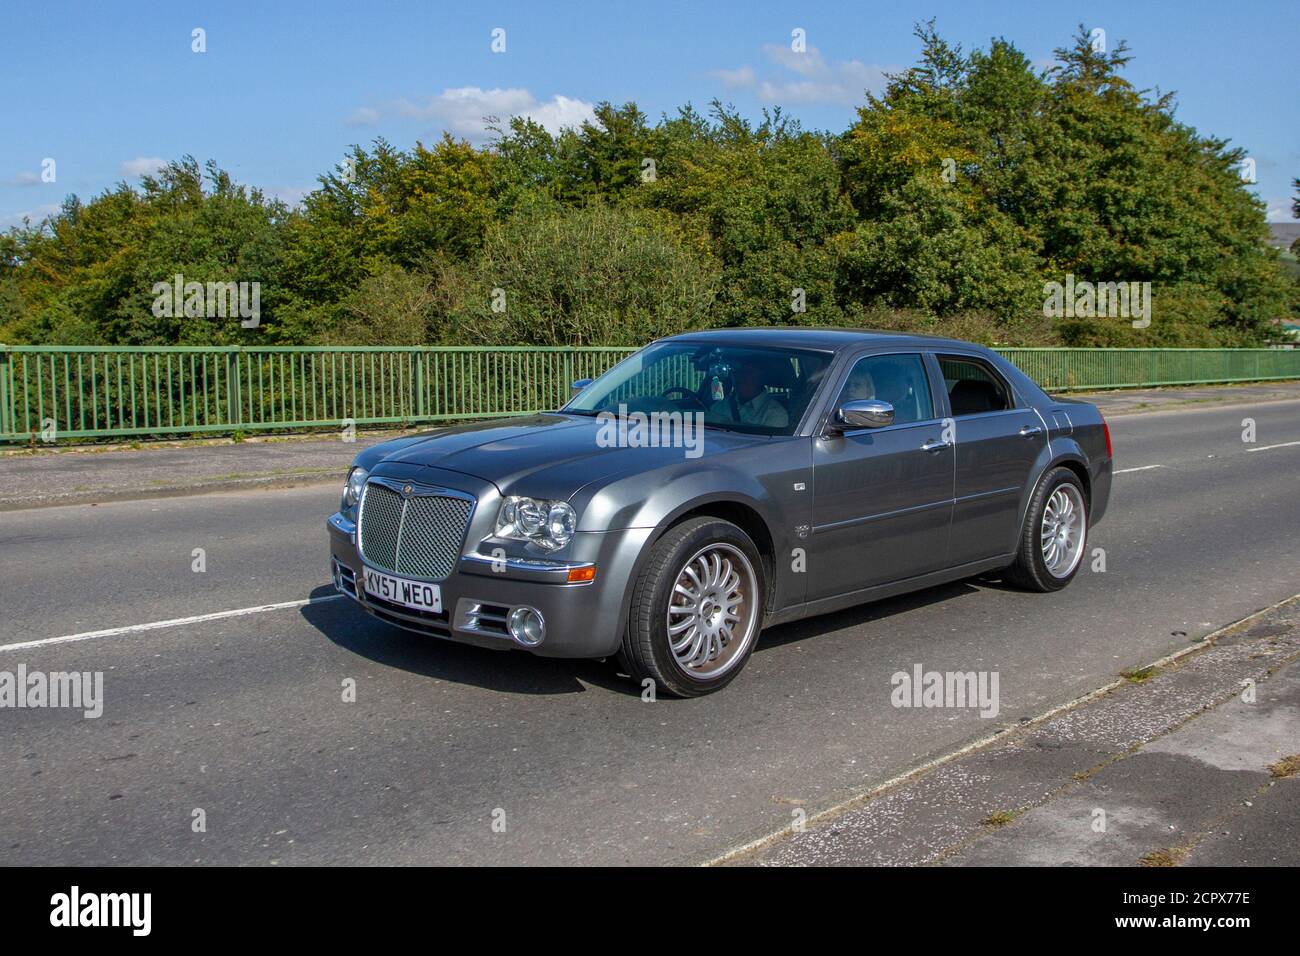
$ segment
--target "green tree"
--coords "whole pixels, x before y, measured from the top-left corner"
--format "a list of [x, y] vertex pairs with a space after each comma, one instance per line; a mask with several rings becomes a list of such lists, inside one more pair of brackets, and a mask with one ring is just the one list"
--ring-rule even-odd
[[[195, 159], [187, 157], [144, 179], [138, 191], [123, 183], [85, 204], [71, 196], [47, 222], [10, 233], [10, 244], [16, 244], [17, 315], [9, 320], [6, 334], [20, 341], [67, 343], [175, 344], [264, 341], [275, 336], [275, 309], [280, 293], [280, 229], [289, 212], [282, 202], [267, 199], [260, 191], [237, 185], [212, 161], [206, 165], [206, 178]], [[176, 274], [199, 283], [255, 282], [261, 284], [261, 328], [243, 329], [237, 316], [218, 319], [156, 316], [154, 284], [171, 283]]]
[[840, 242], [840, 293], [846, 307], [881, 303], [941, 316], [977, 309], [998, 316], [1003, 324], [1033, 308], [1041, 282], [1032, 239], [1014, 219], [1016, 181], [1022, 174], [1029, 150], [1026, 139], [1044, 90], [1041, 78], [1034, 75], [1024, 57], [1003, 41], [995, 41], [989, 54], [966, 55], [939, 37], [931, 21], [916, 28], [923, 47], [920, 65], [890, 78], [882, 97], [869, 96], [855, 123], [841, 139], [846, 191], [859, 215], [853, 233]]
[[[663, 124], [662, 148], [656, 161], [656, 180], [644, 183], [631, 195], [634, 203], [672, 213], [687, 243], [707, 251], [722, 264], [722, 286], [710, 320], [715, 325], [774, 325], [837, 320], [840, 316], [835, 300], [834, 237], [852, 226], [853, 211], [843, 193], [839, 168], [825, 138], [805, 131], [775, 110], [756, 125], [715, 101], [710, 122], [688, 107]], [[794, 311], [801, 290], [805, 312]]]

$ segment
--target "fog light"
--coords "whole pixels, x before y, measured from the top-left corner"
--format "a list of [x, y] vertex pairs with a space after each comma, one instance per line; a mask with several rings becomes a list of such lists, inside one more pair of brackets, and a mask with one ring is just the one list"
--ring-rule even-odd
[[533, 647], [541, 643], [545, 634], [545, 625], [541, 613], [535, 609], [527, 606], [522, 606], [514, 609], [510, 612], [507, 623], [508, 629], [513, 639], [524, 646]]

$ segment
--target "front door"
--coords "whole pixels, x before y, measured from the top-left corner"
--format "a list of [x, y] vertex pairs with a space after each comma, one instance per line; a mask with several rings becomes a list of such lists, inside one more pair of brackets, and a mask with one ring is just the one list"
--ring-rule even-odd
[[954, 446], [944, 440], [943, 423], [935, 417], [935, 401], [921, 353], [887, 353], [860, 358], [849, 372], [831, 412], [849, 400], [877, 399], [894, 405], [895, 424], [813, 438], [814, 514], [808, 570], [808, 599], [814, 600], [917, 576], [944, 567], [953, 500]]

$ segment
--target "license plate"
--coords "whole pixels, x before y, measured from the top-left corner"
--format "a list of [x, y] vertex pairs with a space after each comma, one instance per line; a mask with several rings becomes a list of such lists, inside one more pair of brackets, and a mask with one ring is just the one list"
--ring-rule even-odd
[[433, 612], [441, 612], [442, 608], [440, 589], [439, 585], [404, 579], [380, 573], [369, 568], [363, 568], [364, 590], [371, 595], [406, 607]]

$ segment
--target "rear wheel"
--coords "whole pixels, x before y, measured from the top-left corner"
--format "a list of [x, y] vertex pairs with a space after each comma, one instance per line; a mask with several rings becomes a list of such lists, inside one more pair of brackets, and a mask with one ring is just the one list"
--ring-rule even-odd
[[713, 517], [692, 518], [671, 529], [655, 546], [635, 585], [620, 659], [635, 680], [652, 679], [658, 688], [678, 697], [696, 697], [718, 690], [734, 679], [748, 659], [761, 629], [763, 584], [761, 558], [751, 539], [738, 526]]
[[1088, 514], [1085, 494], [1079, 477], [1068, 468], [1059, 467], [1052, 470], [1040, 481], [1027, 510], [1016, 560], [1005, 575], [1009, 582], [1028, 589], [1043, 592], [1055, 591], [1065, 587], [1077, 573], [1085, 553], [1088, 529]]

